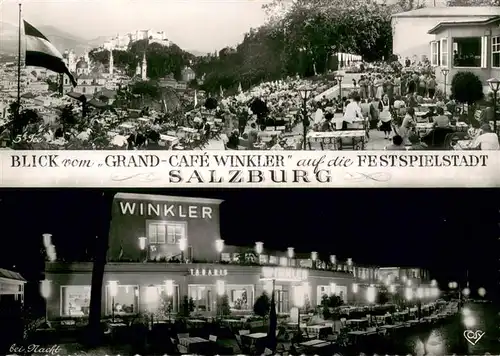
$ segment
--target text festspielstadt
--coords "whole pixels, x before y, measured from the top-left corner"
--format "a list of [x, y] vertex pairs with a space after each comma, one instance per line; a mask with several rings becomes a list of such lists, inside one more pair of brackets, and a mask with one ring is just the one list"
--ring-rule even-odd
[[383, 168], [387, 167], [404, 168], [442, 167], [487, 167], [488, 155], [484, 154], [477, 155], [473, 154], [437, 155], [439, 154], [395, 154], [373, 155], [367, 155], [361, 154], [357, 156], [359, 167], [379, 167]]

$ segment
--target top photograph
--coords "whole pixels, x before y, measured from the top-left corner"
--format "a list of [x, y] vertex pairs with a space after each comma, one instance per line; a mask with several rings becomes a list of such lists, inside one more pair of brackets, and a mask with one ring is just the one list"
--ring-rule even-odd
[[490, 0], [389, 0], [355, 0], [347, 2], [338, 0], [186, 1], [133, 1], [107, 0], [103, 2], [73, 1], [69, 2], [0, 0], [0, 149], [5, 150], [320, 150], [429, 151], [499, 150], [500, 28], [500, 5]]

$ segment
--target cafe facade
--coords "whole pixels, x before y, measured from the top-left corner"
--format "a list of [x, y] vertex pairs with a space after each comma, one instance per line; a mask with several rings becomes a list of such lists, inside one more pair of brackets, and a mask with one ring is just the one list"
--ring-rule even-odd
[[[173, 313], [178, 312], [184, 300], [191, 299], [194, 305], [194, 314], [207, 316], [216, 314], [216, 306], [221, 297], [226, 297], [232, 314], [250, 314], [257, 298], [264, 293], [271, 294], [274, 288], [277, 313], [287, 313], [298, 305], [297, 292], [300, 288], [302, 296], [301, 306], [315, 307], [320, 304], [323, 295], [338, 295], [346, 302], [362, 303], [364, 288], [381, 282], [377, 267], [356, 266], [351, 259], [341, 263], [332, 254], [328, 261], [319, 261], [317, 251], [304, 254], [296, 253], [291, 247], [284, 251], [270, 251], [265, 249], [262, 241], [250, 247], [227, 246], [221, 238], [219, 224], [221, 200], [118, 193], [113, 202], [109, 239], [108, 260], [104, 272], [101, 309], [103, 315], [130, 315], [146, 312], [155, 312], [165, 298], [169, 298]], [[92, 270], [92, 262], [46, 262], [45, 278], [50, 281], [51, 291], [46, 299], [47, 305], [47, 315], [50, 320], [69, 317], [86, 317], [89, 313]]]

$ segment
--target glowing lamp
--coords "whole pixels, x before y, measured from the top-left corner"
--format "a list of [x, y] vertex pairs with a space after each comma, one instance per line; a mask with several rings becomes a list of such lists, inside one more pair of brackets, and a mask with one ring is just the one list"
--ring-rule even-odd
[[185, 238], [180, 238], [179, 241], [179, 248], [183, 253], [186, 250], [187, 246], [187, 239]]
[[407, 301], [411, 301], [413, 298], [413, 292], [411, 288], [410, 287], [406, 287], [408, 288], [405, 288], [405, 298]]
[[352, 266], [353, 264], [352, 258], [348, 258], [347, 260], [347, 264], [348, 266]]
[[258, 255], [262, 254], [263, 250], [263, 242], [256, 242], [255, 245], [255, 251]]
[[145, 237], [140, 237], [138, 238], [140, 250], [145, 250], [146, 246], [146, 242], [147, 238]]
[[336, 264], [336, 255], [330, 255], [330, 263], [334, 265]]
[[406, 283], [408, 287], [412, 286], [412, 280], [410, 279], [409, 278], [406, 282]]
[[417, 288], [417, 298], [422, 299], [424, 296], [424, 289], [422, 287], [418, 287], [420, 288]]
[[220, 239], [217, 239], [215, 242], [216, 251], [219, 253], [223, 253], [222, 252], [224, 248], [224, 240]]
[[308, 100], [310, 96], [313, 91], [313, 89], [308, 87], [300, 87], [302, 88], [298, 89], [300, 96], [302, 99], [303, 100]]
[[296, 307], [300, 309], [300, 308], [304, 307], [305, 303], [305, 286], [303, 285], [298, 285], [294, 287], [294, 303]]
[[376, 298], [376, 288], [372, 285], [367, 288], [366, 297], [368, 303], [374, 303]]
[[466, 316], [463, 321], [465, 326], [470, 329], [476, 325], [476, 321], [474, 317], [472, 316]]
[[225, 282], [222, 280], [217, 280], [216, 283], [216, 289], [217, 295], [221, 296], [225, 294]]
[[493, 92], [498, 92], [500, 88], [500, 80], [496, 78], [490, 78], [492, 79], [488, 79], [487, 81], [490, 88]]
[[486, 292], [485, 288], [482, 287], [478, 289], [478, 295], [482, 297], [484, 297], [486, 293]]
[[51, 241], [52, 235], [48, 233], [44, 233], [43, 235], [42, 233], [43, 241], [44, 245], [46, 249], [50, 246], [52, 245], [52, 239]]
[[118, 292], [118, 281], [109, 281], [108, 283], [110, 296], [112, 297], [116, 297]]
[[469, 296], [471, 292], [469, 288], [464, 288], [462, 292], [464, 296], [468, 297]]
[[437, 287], [437, 281], [433, 279], [431, 282], [431, 286], [433, 287]]
[[396, 291], [395, 285], [391, 284], [390, 286], [389, 284], [389, 292], [392, 294], [394, 294]]
[[312, 261], [316, 261], [318, 256], [318, 253], [316, 251], [312, 251], [314, 252], [311, 252], [311, 259]]
[[45, 279], [40, 282], [40, 292], [43, 298], [46, 299], [50, 296], [51, 292], [51, 281], [49, 280]]
[[336, 285], [337, 287], [336, 283], [330, 283], [330, 294], [335, 295], [336, 293]]
[[289, 247], [288, 246], [287, 251], [288, 258], [292, 259], [294, 256], [294, 249], [293, 247]]
[[174, 289], [174, 281], [172, 280], [166, 280], [165, 283], [165, 289], [167, 296], [171, 297], [173, 295]]
[[358, 285], [357, 283], [353, 283], [352, 286], [352, 291], [355, 295], [358, 291]]

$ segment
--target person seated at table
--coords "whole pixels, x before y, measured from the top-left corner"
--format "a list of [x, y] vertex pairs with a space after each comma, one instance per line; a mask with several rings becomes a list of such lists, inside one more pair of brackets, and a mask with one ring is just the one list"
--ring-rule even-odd
[[434, 116], [436, 116], [435, 108], [431, 106], [430, 108], [429, 106], [429, 111], [420, 117], [423, 119], [428, 120], [430, 121], [433, 120]]
[[411, 146], [410, 150], [425, 150], [427, 149], [427, 145], [426, 145], [420, 141], [420, 136], [419, 138], [418, 134], [412, 134], [414, 135], [410, 135], [409, 140], [410, 144], [411, 142]]
[[248, 133], [248, 135], [249, 149], [253, 149], [258, 140], [258, 132], [256, 128], [256, 124], [252, 122], [251, 127]]
[[445, 141], [447, 135], [453, 133], [454, 131], [452, 128], [448, 127], [436, 127], [433, 129], [421, 139], [421, 141], [431, 148], [443, 148]]
[[228, 140], [226, 144], [227, 148], [231, 149], [236, 150], [238, 149], [239, 141], [239, 131], [240, 130], [236, 129], [232, 131], [228, 138]]
[[482, 110], [480, 116], [479, 120], [481, 124], [489, 124], [490, 121], [494, 121], [494, 117], [495, 117], [493, 108], [492, 106], [488, 106], [488, 107]]
[[202, 127], [203, 133], [206, 139], [209, 139], [210, 137], [211, 130], [211, 126], [209, 122], [208, 122], [206, 118], [203, 118], [202, 121]]
[[392, 144], [387, 146], [386, 146], [385, 150], [391, 151], [404, 150], [402, 151], [406, 150], [402, 137], [398, 135], [395, 135], [392, 140]]
[[[353, 100], [346, 106], [344, 115], [343, 115], [341, 127], [342, 130], [348, 130], [348, 124], [352, 124], [356, 118], [362, 119], [363, 115], [361, 111], [360, 104], [359, 106], [361, 99], [360, 97], [357, 93], [353, 98]], [[337, 129], [339, 128], [338, 126]]]
[[410, 143], [409, 138], [416, 124], [415, 117], [415, 109], [413, 108], [408, 108], [405, 116], [402, 122], [400, 127], [398, 129], [398, 134], [403, 138], [405, 146], [406, 145]]
[[481, 127], [479, 136], [474, 139], [471, 145], [471, 147], [482, 150], [499, 150], [500, 148], [499, 138], [497, 134], [493, 132], [489, 124], [483, 124]]
[[439, 127], [443, 128], [450, 127], [450, 122], [449, 118], [445, 115], [443, 107], [438, 106], [440, 107], [436, 107], [436, 113], [437, 115], [433, 117], [433, 122], [435, 126], [435, 127]]
[[322, 132], [329, 132], [334, 131], [333, 125], [332, 122], [334, 115], [330, 113], [327, 113], [325, 116], [324, 120], [321, 125], [320, 130]]

